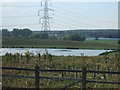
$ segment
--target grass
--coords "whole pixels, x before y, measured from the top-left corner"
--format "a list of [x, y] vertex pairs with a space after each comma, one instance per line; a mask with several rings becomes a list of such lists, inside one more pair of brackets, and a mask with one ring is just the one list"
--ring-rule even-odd
[[[45, 55], [47, 54], [41, 55], [40, 54], [36, 55], [30, 54], [28, 51], [25, 56], [17, 54], [14, 55], [10, 54], [6, 54], [6, 55], [2, 57], [2, 65], [5, 67], [9, 67], [28, 68], [34, 68], [37, 63], [39, 65], [41, 69], [57, 69], [78, 70], [82, 70], [83, 67], [87, 67], [87, 70], [94, 70], [119, 72], [120, 64], [120, 62], [119, 57], [120, 59], [119, 52], [118, 51], [110, 53], [104, 55], [96, 56], [59, 56]], [[34, 79], [16, 78], [9, 78], [3, 77], [3, 86], [7, 86], [23, 88], [34, 88]], [[59, 80], [49, 80], [41, 79], [40, 84], [41, 88], [61, 88], [75, 81], [73, 81], [65, 80], [67, 81]], [[118, 82], [119, 80], [119, 76], [118, 75], [114, 75], [106, 74], [106, 76], [105, 76], [102, 74], [87, 74], [88, 80], [92, 80], [109, 81], [114, 81]], [[34, 76], [34, 72], [26, 71], [3, 70], [3, 74], [21, 75]], [[88, 83], [87, 86], [89, 88], [118, 88], [119, 86], [120, 85], [106, 84], [100, 84]], [[62, 77], [62, 74], [59, 72], [60, 73], [42, 72], [40, 74], [41, 76], [54, 77]], [[81, 78], [82, 74], [81, 73], [77, 73], [78, 77], [76, 75], [76, 73], [64, 73], [64, 77], [74, 78]], [[81, 88], [81, 83], [78, 84], [73, 86], [71, 87], [73, 88]], [[27, 64], [26, 60], [29, 56], [29, 61]]]
[[113, 44], [118, 44], [118, 40], [88, 40], [84, 42], [90, 42], [99, 43], [103, 43], [111, 44], [115, 45]]
[[68, 41], [56, 40], [40, 39], [24, 38], [3, 38], [2, 47], [5, 48], [58, 48], [73, 49], [118, 49], [118, 47], [117, 40], [110, 40], [112, 41], [108, 40], [88, 40], [83, 42], [77, 41]]

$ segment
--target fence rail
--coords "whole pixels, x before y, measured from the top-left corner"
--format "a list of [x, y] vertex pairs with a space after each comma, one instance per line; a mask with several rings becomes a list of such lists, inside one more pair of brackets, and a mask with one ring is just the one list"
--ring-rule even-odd
[[[37, 69], [32, 69], [20, 68], [6, 67], [0, 67], [0, 69], [14, 70], [18, 70], [22, 71], [20, 70], [25, 71], [35, 71], [48, 72], [84, 72], [81, 70], [51, 70], [43, 69], [35, 70]], [[108, 74], [120, 74], [120, 72], [115, 72], [101, 71], [96, 71], [86, 70], [88, 74], [89, 73], [95, 73]]]
[[[68, 85], [62, 88], [68, 88], [79, 83], [82, 83], [82, 88], [85, 89], [88, 82], [89, 83], [97, 83], [112, 84], [120, 84], [119, 80], [118, 82], [106, 81], [101, 81], [87, 80], [87, 73], [91, 73], [106, 74], [120, 74], [120, 72], [114, 72], [100, 71], [95, 71], [87, 70], [85, 67], [81, 70], [45, 70], [38, 68], [40, 67], [36, 65], [35, 68], [36, 69], [32, 69], [20, 68], [6, 67], [0, 67], [0, 69], [13, 70], [28, 71], [34, 71], [35, 72], [35, 76], [28, 76], [14, 75], [8, 75], [4, 74], [0, 75], [0, 76], [7, 77], [11, 77], [26, 78], [30, 78], [35, 79], [35, 88], [40, 88], [39, 84], [40, 82], [41, 84], [40, 79], [49, 79], [56, 80], [54, 79], [61, 80], [74, 80], [75, 82]], [[57, 77], [47, 77], [39, 76], [40, 74], [40, 72], [81, 72], [82, 74], [82, 78], [77, 79], [79, 78], [65, 78], [61, 77], [63, 78]]]

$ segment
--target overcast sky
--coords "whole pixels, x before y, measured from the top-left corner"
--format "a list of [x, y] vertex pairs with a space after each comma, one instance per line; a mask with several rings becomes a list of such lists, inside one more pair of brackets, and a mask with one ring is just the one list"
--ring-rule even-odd
[[[74, 3], [73, 0], [66, 0], [66, 2], [53, 2], [56, 0], [52, 0], [52, 3], [50, 0], [49, 4], [49, 8], [51, 8], [55, 10], [55, 16], [54, 14], [53, 16], [51, 11], [49, 14], [54, 19], [50, 21], [51, 25], [51, 30], [55, 30], [80, 29], [111, 29], [118, 28], [118, 2], [88, 2], [87, 1], [85, 2], [75, 2], [79, 0], [74, 0]], [[40, 6], [41, 3], [39, 2], [42, 0], [34, 0], [38, 2], [21, 2], [23, 3], [14, 2], [14, 0], [12, 0], [13, 2], [6, 3], [2, 3], [2, 17], [0, 17], [1, 20], [2, 18], [2, 24], [3, 28], [7, 28], [7, 29], [11, 30], [14, 28], [29, 28], [32, 30], [41, 30], [41, 24], [39, 24], [39, 19], [40, 17], [36, 14], [38, 14], [38, 10], [42, 9], [43, 7]], [[56, 1], [60, 1], [62, 0], [58, 0]], [[109, 0], [112, 1], [114, 0]], [[42, 16], [42, 11], [41, 14]], [[91, 0], [93, 1], [95, 0]], [[71, 1], [73, 2], [70, 2]]]
[[[101, 2], [99, 1], [104, 2], [119, 2], [119, 0], [50, 0], [48, 1], [59, 2]], [[39, 2], [44, 0], [1, 0], [1, 2]]]

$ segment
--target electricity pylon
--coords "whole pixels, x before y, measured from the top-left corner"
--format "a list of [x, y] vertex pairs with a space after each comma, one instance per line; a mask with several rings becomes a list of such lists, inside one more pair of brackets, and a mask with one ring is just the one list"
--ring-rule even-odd
[[[50, 8], [48, 8], [48, 0], [45, 0], [41, 2], [41, 6], [44, 7], [42, 9], [38, 10], [38, 16], [40, 16], [39, 23], [42, 25], [41, 30], [45, 31], [49, 31], [50, 29], [50, 19], [54, 19], [51, 17], [49, 17], [49, 11], [53, 11], [53, 16], [54, 14], [54, 10]], [[42, 15], [42, 16], [41, 17], [41, 15]]]

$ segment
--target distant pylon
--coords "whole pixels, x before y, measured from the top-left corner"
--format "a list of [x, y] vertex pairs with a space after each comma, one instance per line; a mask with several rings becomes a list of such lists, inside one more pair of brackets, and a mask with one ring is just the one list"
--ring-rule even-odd
[[42, 9], [38, 10], [38, 16], [40, 16], [39, 22], [42, 26], [41, 25], [41, 30], [45, 31], [49, 31], [50, 29], [50, 19], [54, 19], [51, 17], [49, 17], [49, 11], [53, 11], [53, 16], [54, 14], [54, 10], [50, 8], [48, 8], [48, 0], [45, 0], [41, 2], [41, 6], [44, 7]]

